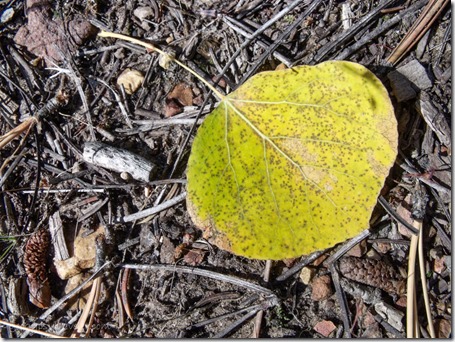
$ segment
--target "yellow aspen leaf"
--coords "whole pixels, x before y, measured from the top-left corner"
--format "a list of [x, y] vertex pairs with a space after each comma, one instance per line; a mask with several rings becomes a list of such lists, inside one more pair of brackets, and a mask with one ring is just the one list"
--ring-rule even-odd
[[371, 214], [388, 173], [396, 158], [398, 134], [396, 118], [386, 89], [373, 73], [359, 64], [343, 61], [328, 61], [315, 66], [300, 66], [289, 69], [259, 73], [223, 99], [218, 107], [205, 119], [194, 140], [187, 170], [187, 208], [193, 221], [204, 233], [204, 237], [219, 247], [235, 254], [251, 258], [276, 260], [296, 257], [329, 247], [353, 237], [368, 227]]

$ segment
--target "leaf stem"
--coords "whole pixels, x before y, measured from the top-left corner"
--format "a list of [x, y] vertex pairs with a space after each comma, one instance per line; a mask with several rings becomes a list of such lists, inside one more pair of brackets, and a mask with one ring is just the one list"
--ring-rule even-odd
[[102, 30], [98, 34], [99, 37], [114, 38], [121, 39], [144, 47], [151, 50], [155, 51], [165, 57], [171, 60], [189, 72], [197, 78], [207, 86], [220, 100], [224, 100], [225, 96], [219, 92], [216, 88], [209, 83], [201, 76], [193, 70], [175, 58], [164, 51], [158, 48], [151, 44], [138, 39], [117, 33], [110, 32]]

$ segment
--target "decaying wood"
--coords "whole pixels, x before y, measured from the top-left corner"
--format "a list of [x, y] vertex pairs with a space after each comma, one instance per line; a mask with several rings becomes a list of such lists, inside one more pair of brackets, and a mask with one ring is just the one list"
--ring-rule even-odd
[[387, 61], [393, 65], [397, 63], [422, 37], [425, 33], [431, 26], [433, 22], [437, 19], [446, 5], [449, 4], [449, 0], [430, 0], [425, 8], [422, 12], [419, 17], [403, 39], [401, 43], [393, 50]]
[[119, 173], [126, 172], [132, 176], [135, 179], [139, 181], [147, 182], [151, 181], [156, 171], [156, 167], [153, 163], [138, 155], [124, 149], [116, 148], [100, 142], [88, 142], [84, 144], [83, 158], [85, 161]]
[[54, 260], [65, 260], [69, 258], [69, 254], [68, 249], [66, 244], [63, 230], [63, 226], [59, 211], [56, 211], [49, 219], [49, 230], [52, 238], [51, 240], [54, 247], [54, 255], [55, 253]]
[[451, 129], [447, 121], [442, 113], [435, 108], [428, 94], [423, 92], [422, 92], [418, 103], [417, 108], [421, 114], [427, 124], [433, 131], [439, 139], [442, 144], [446, 146], [449, 150], [449, 155], [451, 152]]

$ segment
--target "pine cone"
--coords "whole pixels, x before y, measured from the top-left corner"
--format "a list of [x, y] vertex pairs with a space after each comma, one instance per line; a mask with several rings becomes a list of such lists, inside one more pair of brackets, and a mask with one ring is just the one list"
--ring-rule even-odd
[[347, 278], [361, 283], [379, 288], [391, 294], [403, 294], [405, 289], [405, 281], [401, 275], [390, 265], [382, 261], [378, 260], [360, 258], [348, 256], [345, 256], [339, 260], [339, 268], [342, 275]]
[[46, 264], [49, 246], [50, 244], [50, 236], [48, 231], [42, 228], [32, 235], [27, 242], [24, 255], [24, 264], [27, 276], [27, 281], [29, 288], [29, 300], [35, 305], [40, 308], [49, 308], [51, 296], [50, 287], [47, 275], [47, 268]]

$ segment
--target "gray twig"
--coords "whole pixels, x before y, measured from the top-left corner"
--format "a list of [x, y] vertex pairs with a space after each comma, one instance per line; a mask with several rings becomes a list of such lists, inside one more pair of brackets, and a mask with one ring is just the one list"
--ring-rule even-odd
[[413, 14], [427, 3], [427, 0], [421, 0], [404, 10], [400, 12], [391, 19], [387, 21], [383, 24], [362, 37], [362, 38], [352, 45], [344, 49], [341, 53], [337, 55], [334, 59], [339, 60], [344, 60], [359, 49], [364, 45], [370, 42], [382, 33], [400, 22], [405, 18]]
[[130, 222], [138, 220], [157, 213], [164, 210], [169, 208], [184, 200], [186, 196], [186, 192], [183, 192], [183, 193], [163, 203], [148, 209], [140, 211], [136, 213], [129, 215], [127, 215], [122, 218], [118, 218], [114, 221], [118, 223], [123, 222]]
[[124, 264], [123, 267], [125, 268], [143, 270], [145, 271], [150, 270], [163, 270], [173, 272], [192, 274], [198, 275], [226, 282], [249, 289], [254, 291], [259, 292], [265, 295], [270, 296], [274, 303], [278, 301], [278, 299], [274, 293], [270, 290], [259, 285], [254, 284], [250, 282], [240, 279], [236, 277], [198, 268], [194, 268], [176, 265], [158, 264], [148, 265], [128, 264]]
[[[61, 308], [62, 304], [73, 296], [80, 291], [93, 279], [99, 276], [102, 270], [112, 263], [107, 262], [101, 266], [96, 272], [67, 294], [65, 295], [55, 303], [36, 319], [29, 328], [34, 329], [44, 320], [57, 309]], [[26, 331], [19, 338], [24, 338], [28, 336], [30, 332]]]
[[381, 2], [376, 8], [366, 15], [355, 24], [345, 31], [341, 33], [337, 36], [329, 43], [322, 46], [316, 54], [313, 59], [317, 63], [321, 61], [326, 58], [328, 54], [338, 46], [344, 43], [356, 34], [362, 29], [366, 27], [373, 20], [379, 15], [381, 10], [393, 4], [397, 0], [386, 0], [388, 1]]

